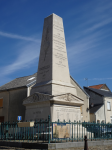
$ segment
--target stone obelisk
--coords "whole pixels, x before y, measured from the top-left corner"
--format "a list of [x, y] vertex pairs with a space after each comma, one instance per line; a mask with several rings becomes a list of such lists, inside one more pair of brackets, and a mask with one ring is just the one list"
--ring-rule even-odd
[[44, 23], [42, 39], [38, 68], [36, 85], [32, 88], [30, 96], [25, 99], [24, 98], [23, 105], [27, 106], [26, 107], [25, 118], [27, 120], [33, 119], [31, 120], [47, 119], [49, 114], [51, 117], [51, 121], [57, 121], [59, 118], [62, 122], [65, 118], [66, 121], [72, 120], [71, 121], [77, 120], [77, 121], [81, 119], [80, 114], [80, 106], [84, 104], [83, 100], [78, 97], [77, 94], [75, 86], [73, 86], [70, 82], [70, 77], [68, 63], [66, 47], [64, 31], [63, 26], [63, 22], [62, 18], [54, 14], [53, 14], [44, 19]]
[[67, 53], [66, 48], [65, 37], [64, 33], [63, 22], [62, 18], [54, 14], [51, 15], [44, 19], [44, 24], [42, 38], [40, 53], [38, 69], [37, 76], [37, 83], [33, 88], [31, 92], [31, 94], [32, 94], [38, 91], [39, 92], [40, 92], [53, 95], [63, 93], [70, 92], [74, 94], [75, 93], [76, 93], [75, 87], [70, 83], [70, 77], [68, 63]]

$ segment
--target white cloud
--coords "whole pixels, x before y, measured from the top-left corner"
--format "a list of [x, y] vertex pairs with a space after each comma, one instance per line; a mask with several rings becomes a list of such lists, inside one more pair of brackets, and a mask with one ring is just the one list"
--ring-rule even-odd
[[23, 36], [10, 33], [8, 33], [0, 31], [0, 36], [3, 36], [9, 38], [18, 39], [23, 40], [36, 42], [40, 42], [40, 40], [28, 37]]
[[[82, 71], [82, 68], [89, 66], [92, 62], [96, 62], [96, 60], [100, 59], [100, 62], [104, 59], [107, 54], [112, 54], [111, 48], [111, 42], [110, 44], [110, 48], [109, 45], [104, 45], [104, 42], [106, 42], [108, 37], [111, 36], [112, 31], [111, 27], [112, 19], [111, 15], [112, 13], [112, 8], [111, 10], [112, 2], [110, 1], [103, 1], [103, 0], [100, 2], [96, 1], [92, 2], [92, 5], [89, 4], [91, 3], [87, 3], [83, 4], [85, 5], [82, 9], [76, 8], [79, 10], [77, 15], [79, 15], [76, 19], [74, 26], [74, 27], [70, 33], [69, 37], [70, 37], [68, 42], [69, 44], [67, 45], [68, 55], [69, 60], [70, 68], [75, 68], [79, 69], [79, 67]], [[73, 12], [68, 14], [72, 16], [77, 14], [76, 13], [75, 9], [70, 11]], [[109, 63], [109, 58], [107, 62]], [[106, 46], [106, 50], [105, 48]]]
[[21, 69], [21, 70], [27, 67], [31, 67], [31, 66], [38, 58], [39, 53], [40, 49], [40, 43], [38, 46], [37, 43], [30, 43], [28, 44], [27, 44], [19, 49], [17, 50], [21, 52], [20, 53], [17, 57], [15, 61], [13, 63], [1, 68], [0, 69], [1, 71], [2, 69], [0, 76], [2, 76], [2, 77], [10, 74], [14, 72], [16, 72], [16, 71]]
[[108, 17], [109, 18], [106, 18], [103, 20], [99, 22], [94, 24], [93, 26], [88, 29], [89, 30], [93, 31], [106, 25], [112, 22], [112, 18]]

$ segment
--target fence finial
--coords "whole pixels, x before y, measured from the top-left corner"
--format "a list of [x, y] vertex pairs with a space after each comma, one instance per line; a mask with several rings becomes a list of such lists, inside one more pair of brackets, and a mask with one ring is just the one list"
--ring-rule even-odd
[[87, 135], [85, 135], [84, 142], [84, 150], [89, 150], [88, 147], [87, 139]]

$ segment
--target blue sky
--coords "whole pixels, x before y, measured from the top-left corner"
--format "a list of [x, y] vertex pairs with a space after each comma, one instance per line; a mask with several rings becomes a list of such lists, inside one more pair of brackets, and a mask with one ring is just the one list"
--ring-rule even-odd
[[108, 87], [112, 90], [112, 0], [40, 0], [1, 0], [0, 3], [0, 71], [0, 86], [16, 78], [33, 74], [37, 71], [40, 48], [43, 26], [44, 18], [53, 13], [58, 15], [63, 18], [65, 35], [68, 56], [69, 68], [71, 76], [78, 82], [81, 87], [87, 86], [87, 82], [83, 79], [88, 77], [88, 85], [95, 85], [99, 84], [106, 83]]

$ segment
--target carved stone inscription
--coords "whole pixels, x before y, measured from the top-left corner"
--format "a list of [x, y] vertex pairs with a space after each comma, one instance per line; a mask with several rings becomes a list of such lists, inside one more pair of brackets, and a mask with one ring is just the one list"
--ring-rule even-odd
[[54, 45], [54, 50], [57, 51], [54, 55], [56, 59], [56, 63], [57, 65], [62, 67], [66, 67], [66, 62], [67, 58], [66, 53], [66, 48], [65, 43], [64, 32], [60, 32], [60, 31], [56, 29], [60, 29], [63, 30], [63, 27], [61, 23], [60, 22], [61, 25], [60, 27], [59, 24], [59, 22], [55, 22], [58, 23], [58, 24], [55, 25], [54, 23], [54, 27], [57, 27], [55, 28], [54, 29], [53, 37]]
[[46, 58], [46, 56], [47, 54], [50, 46], [49, 33], [49, 27], [47, 27], [46, 30], [44, 41], [43, 43], [44, 47], [44, 62]]
[[50, 65], [49, 65], [39, 68], [39, 73], [42, 77], [42, 79], [45, 79], [46, 75], [49, 71]]
[[76, 120], [74, 121], [79, 121], [81, 119], [80, 116], [80, 109], [74, 109], [76, 108], [72, 109], [74, 108], [68, 108], [64, 107], [66, 108], [60, 107], [56, 107], [55, 109], [57, 117], [56, 120], [60, 119], [58, 120], [62, 121], [65, 120], [66, 121], [70, 121], [68, 120], [72, 121]]
[[61, 53], [57, 52], [55, 55], [55, 57], [61, 60], [63, 60], [68, 59]]
[[45, 107], [45, 104], [43, 108], [42, 106], [36, 107], [36, 105], [35, 105], [31, 107], [26, 109], [26, 118], [29, 122], [29, 120], [34, 120], [47, 119], [49, 114], [50, 114], [50, 110], [49, 106], [46, 105]]

